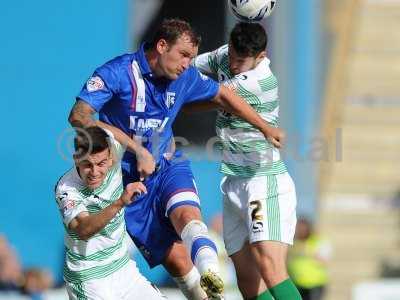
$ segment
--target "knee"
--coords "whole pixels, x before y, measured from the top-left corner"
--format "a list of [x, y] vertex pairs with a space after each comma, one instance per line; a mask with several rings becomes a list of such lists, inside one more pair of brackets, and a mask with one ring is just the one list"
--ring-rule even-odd
[[164, 264], [165, 267], [172, 276], [181, 276], [185, 275], [190, 267], [188, 267], [188, 265], [190, 266], [191, 265], [191, 261], [186, 257], [180, 256], [175, 256], [175, 258], [174, 259], [166, 260]]
[[163, 264], [170, 274], [175, 277], [183, 276], [189, 272], [193, 267], [191, 260], [187, 251], [182, 245], [174, 245], [167, 254], [164, 260]]
[[181, 234], [182, 231], [186, 225], [190, 222], [194, 220], [201, 220], [201, 213], [199, 209], [199, 208], [193, 206], [185, 205], [184, 205], [173, 210], [170, 215], [170, 220], [178, 234]]
[[265, 248], [260, 251], [255, 251], [257, 252], [255, 256], [257, 264], [260, 269], [260, 273], [264, 274], [267, 277], [271, 279], [282, 279], [287, 277], [286, 259], [286, 255], [280, 251], [270, 251], [270, 249], [265, 249]]

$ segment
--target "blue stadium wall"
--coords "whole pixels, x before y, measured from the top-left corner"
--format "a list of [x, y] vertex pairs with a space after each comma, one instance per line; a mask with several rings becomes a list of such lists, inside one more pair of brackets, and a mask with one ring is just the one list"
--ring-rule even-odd
[[2, 1], [0, 5], [0, 27], [1, 45], [0, 49], [1, 123], [2, 129], [0, 155], [2, 159], [1, 186], [0, 233], [5, 234], [15, 248], [25, 267], [32, 266], [43, 266], [53, 271], [59, 280], [61, 275], [63, 251], [63, 229], [53, 195], [54, 185], [59, 177], [72, 165], [62, 157], [57, 149], [57, 141], [68, 126], [67, 117], [75, 96], [94, 68], [106, 60], [127, 50], [129, 45], [128, 27], [128, 1], [87, 0], [83, 1], [52, 1], [48, 0], [34, 1], [22, 0], [20, 1]]

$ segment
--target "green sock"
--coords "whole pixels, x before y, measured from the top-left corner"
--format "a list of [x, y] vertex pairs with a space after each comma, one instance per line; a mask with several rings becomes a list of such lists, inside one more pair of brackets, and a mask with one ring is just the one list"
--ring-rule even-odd
[[250, 300], [272, 300], [274, 299], [268, 289], [264, 291], [264, 292], [257, 296], [253, 298], [249, 299]]
[[300, 294], [296, 287], [290, 278], [289, 278], [269, 289], [271, 293], [275, 300], [300, 300], [302, 299]]

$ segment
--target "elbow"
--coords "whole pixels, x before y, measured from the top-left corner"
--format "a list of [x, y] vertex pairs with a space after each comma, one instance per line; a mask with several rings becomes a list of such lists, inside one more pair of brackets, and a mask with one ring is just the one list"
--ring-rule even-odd
[[79, 239], [82, 240], [87, 241], [92, 235], [85, 233], [81, 233], [79, 234], [78, 235]]
[[71, 125], [73, 127], [82, 127], [82, 123], [80, 119], [79, 119], [76, 115], [73, 111], [69, 114], [68, 121]]
[[233, 92], [231, 91], [226, 87], [222, 85], [221, 84], [218, 92], [216, 96], [213, 100], [213, 102], [217, 104], [220, 107], [225, 108], [230, 106], [230, 102], [229, 100], [231, 99]]
[[78, 235], [79, 239], [87, 241], [89, 239], [94, 235], [90, 230], [86, 229], [77, 229], [75, 233]]
[[89, 118], [81, 116], [77, 113], [75, 113], [72, 111], [69, 116], [68, 119], [68, 120], [72, 127], [81, 128], [89, 127], [90, 126], [95, 124], [92, 124], [92, 120], [89, 116]]

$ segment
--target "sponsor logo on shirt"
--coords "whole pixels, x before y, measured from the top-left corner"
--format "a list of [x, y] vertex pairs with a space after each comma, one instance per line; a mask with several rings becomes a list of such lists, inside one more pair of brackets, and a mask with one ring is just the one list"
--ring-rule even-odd
[[95, 77], [91, 77], [87, 82], [86, 86], [88, 91], [90, 92], [99, 91], [97, 90], [102, 90], [104, 87], [104, 83], [102, 79], [98, 76], [93, 76]]
[[63, 213], [66, 214], [67, 212], [75, 207], [75, 201], [71, 199], [69, 199], [65, 201], [63, 207]]
[[169, 117], [164, 118], [162, 121], [162, 119], [148, 118], [150, 119], [139, 118], [136, 116], [130, 116], [130, 123], [129, 128], [133, 130], [140, 131], [145, 131], [149, 129], [155, 129], [157, 128], [159, 132], [162, 132], [165, 126], [169, 119]]

